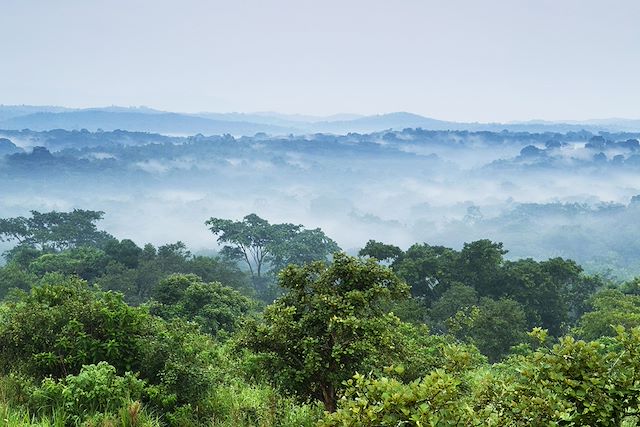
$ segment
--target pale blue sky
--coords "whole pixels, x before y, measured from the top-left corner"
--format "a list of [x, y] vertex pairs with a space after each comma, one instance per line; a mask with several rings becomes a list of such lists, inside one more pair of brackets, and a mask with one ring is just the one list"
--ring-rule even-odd
[[473, 121], [500, 121], [534, 119], [584, 119], [600, 117], [640, 118], [640, 0], [491, 0], [487, 1], [367, 0], [175, 0], [0, 0], [0, 104], [51, 104], [71, 106], [142, 105], [177, 111], [274, 111], [309, 114], [348, 112], [369, 114], [403, 110], [441, 119]]

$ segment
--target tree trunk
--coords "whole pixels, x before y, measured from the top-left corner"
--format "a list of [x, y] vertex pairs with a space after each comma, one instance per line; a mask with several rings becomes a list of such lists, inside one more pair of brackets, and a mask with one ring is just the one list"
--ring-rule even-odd
[[324, 406], [325, 406], [325, 410], [332, 413], [336, 411], [337, 407], [337, 401], [336, 392], [332, 384], [328, 384], [321, 385], [322, 398]]

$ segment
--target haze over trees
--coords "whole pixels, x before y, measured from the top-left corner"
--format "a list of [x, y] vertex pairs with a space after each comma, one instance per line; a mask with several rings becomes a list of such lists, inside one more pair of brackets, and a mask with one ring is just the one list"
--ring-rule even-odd
[[538, 133], [505, 131], [431, 130], [409, 128], [364, 134], [333, 135], [325, 134], [274, 136], [259, 134], [252, 136], [211, 135], [173, 136], [130, 131], [0, 130], [0, 137], [11, 140], [12, 153], [0, 154], [0, 210], [4, 217], [29, 217], [29, 209], [41, 212], [91, 206], [94, 210], [107, 212], [104, 218], [114, 236], [159, 245], [180, 239], [196, 251], [211, 246], [211, 237], [200, 233], [202, 222], [210, 217], [239, 219], [252, 211], [273, 224], [306, 224], [309, 230], [320, 228], [341, 247], [352, 252], [370, 238], [406, 249], [417, 240], [448, 247], [461, 247], [464, 242], [489, 238], [511, 248], [508, 257], [543, 259], [559, 256], [577, 260], [588, 272], [605, 274], [611, 268], [620, 279], [629, 279], [640, 272], [636, 257], [638, 237], [633, 226], [639, 207], [640, 187], [636, 186], [640, 133], [573, 130], [563, 132], [547, 131]]

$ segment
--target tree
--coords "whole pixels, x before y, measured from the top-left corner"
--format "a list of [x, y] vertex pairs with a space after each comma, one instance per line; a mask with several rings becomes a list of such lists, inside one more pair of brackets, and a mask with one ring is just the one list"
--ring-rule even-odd
[[187, 261], [193, 256], [182, 241], [177, 241], [176, 243], [161, 245], [163, 246], [158, 247], [157, 254], [157, 259], [163, 271], [170, 273], [174, 273], [183, 272]]
[[418, 380], [405, 384], [395, 379], [383, 378], [369, 378], [361, 374], [357, 374], [346, 382], [345, 399], [340, 400], [340, 406], [337, 412], [328, 415], [319, 423], [319, 427], [385, 427], [410, 426], [440, 426], [483, 425], [484, 420], [476, 417], [469, 402], [462, 399], [466, 393], [459, 379], [448, 373], [437, 370]]
[[77, 278], [65, 278], [57, 273], [43, 279], [27, 293], [22, 293], [0, 306], [0, 375], [15, 374], [33, 379], [39, 384], [44, 378], [63, 379], [82, 373], [83, 366], [106, 362], [114, 367], [118, 375], [124, 375], [128, 372], [138, 373], [140, 378], [151, 386], [147, 396], [158, 410], [171, 411], [179, 405], [193, 404], [195, 411], [205, 406], [206, 392], [213, 382], [211, 374], [215, 348], [209, 337], [199, 332], [197, 326], [178, 320], [168, 322], [149, 314], [147, 308], [127, 306], [120, 294], [96, 290]]
[[501, 295], [503, 291], [495, 286], [496, 280], [499, 276], [500, 268], [503, 263], [503, 256], [508, 252], [503, 247], [502, 243], [495, 243], [487, 239], [483, 239], [469, 243], [465, 243], [463, 249], [460, 251], [457, 266], [457, 281], [474, 288], [480, 296], [490, 296], [495, 297]]
[[98, 230], [95, 223], [103, 218], [104, 212], [78, 209], [68, 212], [60, 212], [54, 211], [43, 213], [36, 211], [31, 211], [31, 218], [21, 217], [0, 219], [0, 241], [15, 241], [20, 245], [28, 246], [43, 250], [52, 250], [56, 251], [84, 246], [101, 246], [113, 238], [108, 233]]
[[504, 298], [496, 301], [490, 298], [482, 298], [470, 329], [468, 335], [481, 352], [488, 357], [491, 362], [498, 362], [502, 356], [508, 353], [509, 349], [523, 340], [526, 336], [527, 325], [525, 312], [522, 306], [515, 301]]
[[268, 258], [272, 271], [280, 271], [289, 264], [302, 265], [314, 261], [325, 260], [340, 249], [336, 242], [330, 239], [320, 228], [310, 230], [306, 229], [299, 229], [289, 237], [273, 245], [271, 253]]
[[20, 289], [24, 291], [28, 291], [38, 278], [35, 275], [24, 270], [20, 266], [12, 262], [0, 268], [0, 300], [4, 298], [11, 289]]
[[107, 255], [115, 261], [129, 268], [135, 268], [138, 266], [140, 257], [142, 253], [142, 249], [135, 244], [131, 239], [124, 239], [120, 241], [114, 239], [106, 243], [104, 250]]
[[292, 224], [272, 224], [255, 214], [249, 214], [240, 221], [216, 218], [211, 218], [205, 223], [213, 234], [218, 236], [218, 243], [227, 243], [222, 250], [222, 254], [233, 259], [242, 259], [247, 265], [253, 277], [261, 278], [263, 266], [267, 260], [268, 255], [272, 253], [274, 245], [290, 237], [301, 228]]
[[29, 264], [28, 271], [40, 276], [50, 273], [59, 273], [67, 275], [75, 275], [83, 279], [91, 281], [98, 277], [104, 273], [108, 262], [108, 258], [103, 251], [89, 247], [82, 247], [55, 253], [46, 253], [34, 260]]
[[252, 302], [237, 291], [218, 283], [204, 283], [198, 276], [191, 274], [186, 275], [180, 274], [173, 274], [159, 283], [154, 292], [156, 301], [152, 306], [151, 312], [165, 319], [180, 318], [198, 323], [204, 332], [215, 336], [219, 331], [233, 332], [242, 318], [247, 315], [253, 306]]
[[413, 244], [402, 256], [392, 263], [391, 268], [411, 286], [412, 295], [424, 299], [430, 303], [439, 297], [453, 282], [458, 255], [457, 251], [441, 246], [432, 246], [425, 244]]
[[150, 318], [141, 310], [127, 306], [118, 294], [94, 292], [83, 280], [75, 278], [66, 279], [57, 273], [46, 277], [38, 286], [34, 286], [28, 294], [23, 294], [17, 301], [9, 303], [7, 312], [0, 320], [0, 371], [6, 373], [12, 370], [18, 370], [38, 378], [49, 376], [59, 378], [71, 373], [79, 373], [83, 365], [107, 361], [122, 373], [140, 366], [144, 350], [141, 344], [152, 332]]
[[601, 277], [585, 275], [581, 266], [572, 260], [567, 260], [557, 257], [541, 262], [540, 265], [544, 271], [546, 271], [550, 278], [560, 288], [560, 295], [564, 303], [567, 310], [567, 318], [570, 324], [574, 324], [588, 309], [588, 301], [593, 294], [599, 289], [604, 287], [605, 282]]
[[210, 218], [206, 224], [214, 235], [218, 236], [217, 242], [226, 244], [220, 253], [229, 258], [243, 261], [248, 267], [255, 282], [260, 283], [267, 264], [273, 271], [277, 271], [292, 263], [300, 264], [320, 260], [326, 260], [331, 254], [339, 249], [338, 245], [319, 229], [305, 230], [303, 226], [286, 223], [280, 224], [271, 224], [255, 214], [251, 214], [244, 217], [242, 221], [235, 221], [217, 218]]
[[510, 261], [506, 262], [496, 281], [495, 291], [498, 297], [508, 297], [520, 303], [526, 312], [528, 328], [541, 327], [548, 330], [551, 335], [559, 337], [564, 330], [567, 317], [567, 305], [563, 296], [562, 281], [549, 274], [544, 265], [531, 259], [522, 259], [517, 261]]
[[241, 270], [236, 263], [221, 257], [195, 256], [188, 260], [184, 273], [196, 274], [205, 282], [218, 282], [237, 290], [249, 296], [254, 294], [253, 290], [250, 285], [250, 281], [247, 273]]
[[302, 266], [289, 266], [279, 274], [279, 284], [286, 290], [286, 294], [265, 309], [263, 322], [249, 324], [240, 342], [260, 355], [264, 367], [281, 387], [305, 398], [313, 397], [322, 401], [328, 411], [335, 411], [338, 387], [359, 369], [380, 366], [381, 360], [393, 352], [393, 327], [398, 324], [398, 318], [383, 311], [385, 301], [407, 297], [409, 289], [390, 269], [379, 265], [372, 259], [363, 260], [336, 252], [332, 263], [316, 262]]
[[387, 244], [373, 240], [369, 240], [366, 244], [365, 247], [360, 250], [358, 254], [360, 256], [369, 256], [376, 259], [380, 261], [388, 261], [392, 263], [398, 259], [403, 255], [403, 251], [398, 247], [393, 245]]
[[541, 348], [529, 355], [515, 360], [502, 385], [501, 397], [493, 403], [493, 408], [508, 417], [500, 425], [544, 425], [607, 426], [616, 427], [625, 425], [624, 421], [629, 415], [637, 421], [639, 399], [638, 386], [640, 379], [640, 328], [628, 330], [618, 327], [615, 336], [610, 339], [610, 347], [605, 346], [602, 342], [594, 341], [587, 342], [570, 337], [563, 337], [551, 348]]
[[448, 319], [457, 313], [462, 310], [466, 310], [473, 306], [477, 305], [478, 299], [477, 292], [472, 287], [464, 285], [460, 283], [454, 283], [432, 306], [430, 312], [430, 316], [436, 323], [441, 325]]
[[587, 312], [580, 318], [576, 332], [582, 337], [586, 339], [594, 340], [604, 336], [615, 336], [616, 332], [614, 328], [617, 326], [623, 326], [629, 328], [640, 326], [640, 295], [627, 295], [616, 289], [606, 289], [595, 294], [589, 301], [592, 310]]
[[[629, 330], [618, 328], [617, 335], [609, 340], [609, 346], [597, 341], [586, 342], [563, 336], [552, 348], [544, 346], [525, 355], [515, 356], [498, 367], [483, 367], [471, 373], [445, 369], [436, 369], [416, 381], [403, 382], [393, 377], [358, 374], [346, 382], [347, 388], [336, 412], [328, 415], [318, 424], [323, 427], [434, 426], [556, 426], [593, 426], [616, 427], [636, 424], [638, 419], [640, 368], [640, 327]], [[545, 340], [547, 332], [539, 329], [530, 333], [531, 338]]]

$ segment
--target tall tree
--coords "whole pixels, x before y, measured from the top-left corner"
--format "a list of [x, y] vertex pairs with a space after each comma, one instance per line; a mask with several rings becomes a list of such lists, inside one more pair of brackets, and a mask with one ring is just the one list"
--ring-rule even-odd
[[211, 218], [205, 222], [212, 233], [218, 237], [217, 242], [226, 244], [220, 252], [227, 257], [245, 262], [254, 278], [259, 280], [263, 276], [267, 264], [276, 271], [292, 263], [300, 264], [317, 260], [326, 260], [330, 254], [340, 249], [336, 243], [325, 235], [320, 229], [307, 230], [301, 225], [296, 225], [288, 223], [272, 224], [255, 214], [251, 214], [244, 217], [242, 221], [236, 221], [218, 218]]

